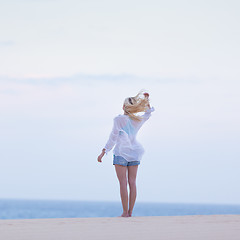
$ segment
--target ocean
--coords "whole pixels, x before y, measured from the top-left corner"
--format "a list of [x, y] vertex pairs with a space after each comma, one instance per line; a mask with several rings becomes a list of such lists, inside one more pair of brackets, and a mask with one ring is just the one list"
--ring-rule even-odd
[[[0, 199], [0, 219], [24, 219], [47, 218], [65, 218], [98, 217], [115, 217], [121, 215], [122, 211], [121, 202], [102, 202], [80, 201], [43, 200], [22, 200], [4, 199]], [[240, 205], [231, 205], [209, 204], [169, 203], [158, 203], [136, 202], [133, 213], [133, 216], [172, 216], [195, 215], [205, 215], [228, 214], [240, 214]]]

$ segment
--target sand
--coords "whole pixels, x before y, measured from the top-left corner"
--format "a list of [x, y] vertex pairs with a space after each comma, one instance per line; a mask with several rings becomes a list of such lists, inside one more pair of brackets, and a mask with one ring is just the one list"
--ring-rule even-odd
[[170, 216], [148, 217], [140, 217], [122, 218], [118, 217], [112, 218], [79, 218], [43, 219], [9, 220], [0, 220], [0, 240], [53, 240], [86, 240], [94, 239], [112, 240], [127, 239], [150, 240], [183, 240], [236, 240], [240, 240], [240, 215], [195, 215], [193, 216]]

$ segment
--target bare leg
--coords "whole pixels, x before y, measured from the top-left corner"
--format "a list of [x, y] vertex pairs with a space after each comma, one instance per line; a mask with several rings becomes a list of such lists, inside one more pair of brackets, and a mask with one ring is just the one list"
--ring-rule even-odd
[[129, 205], [128, 214], [130, 218], [132, 214], [132, 213], [136, 198], [137, 193], [136, 184], [136, 179], [138, 167], [138, 165], [134, 165], [136, 166], [128, 166], [128, 181], [130, 190], [129, 199]]
[[122, 201], [123, 212], [121, 216], [124, 217], [128, 217], [128, 198], [127, 181], [126, 173], [127, 171], [127, 167], [115, 164], [115, 168], [118, 179], [119, 180], [120, 188], [121, 201]]

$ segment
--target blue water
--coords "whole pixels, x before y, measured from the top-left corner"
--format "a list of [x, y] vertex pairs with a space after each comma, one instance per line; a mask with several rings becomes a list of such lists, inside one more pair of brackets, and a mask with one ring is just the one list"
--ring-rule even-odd
[[[121, 203], [119, 202], [101, 202], [79, 201], [72, 201], [26, 200], [10, 200], [2, 199], [0, 202], [0, 219], [23, 219], [46, 218], [68, 218], [91, 217], [115, 217], [120, 215], [122, 210]], [[194, 204], [172, 203], [146, 203], [136, 202], [134, 209], [133, 216], [171, 216], [194, 215], [236, 214], [240, 214], [240, 205], [228, 205], [206, 204]]]

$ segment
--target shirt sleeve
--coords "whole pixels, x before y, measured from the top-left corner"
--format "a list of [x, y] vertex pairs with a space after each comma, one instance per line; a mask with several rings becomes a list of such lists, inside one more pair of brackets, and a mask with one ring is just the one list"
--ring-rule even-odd
[[148, 109], [142, 116], [141, 126], [144, 122], [146, 122], [150, 117], [152, 112], [155, 111], [154, 107], [152, 107]]
[[105, 152], [106, 154], [113, 148], [116, 143], [119, 133], [119, 126], [117, 116], [116, 118], [115, 116], [114, 121], [113, 127], [108, 140], [104, 148], [105, 148]]

